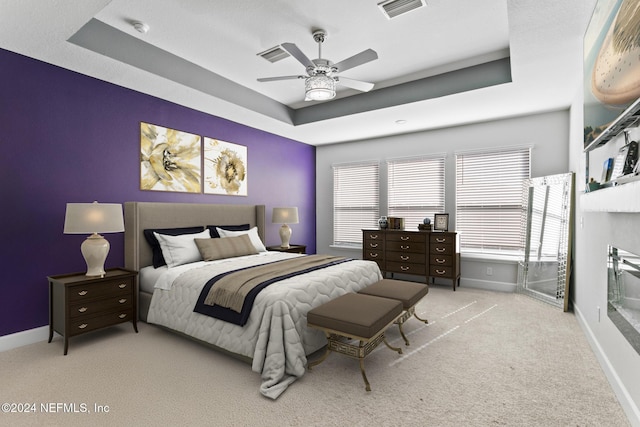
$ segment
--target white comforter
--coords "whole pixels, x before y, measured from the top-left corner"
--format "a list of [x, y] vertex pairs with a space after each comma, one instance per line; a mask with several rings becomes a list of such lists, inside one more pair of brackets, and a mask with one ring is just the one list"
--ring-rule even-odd
[[[343, 294], [357, 291], [380, 280], [382, 276], [376, 262], [356, 260], [321, 269], [274, 283], [258, 294], [246, 326], [236, 325], [193, 312], [197, 299], [208, 278], [225, 271], [301, 255], [277, 252], [270, 252], [265, 254], [210, 263], [201, 262], [175, 273], [168, 269], [166, 274], [177, 276], [159, 280], [160, 286], [168, 289], [155, 288], [148, 315], [148, 322], [164, 326], [233, 352], [253, 359], [252, 370], [261, 374], [262, 381], [260, 393], [275, 400], [295, 379], [304, 375], [307, 363], [306, 355], [318, 350], [327, 343], [322, 332], [306, 327], [306, 315], [309, 310]], [[198, 279], [190, 281], [189, 277]]]

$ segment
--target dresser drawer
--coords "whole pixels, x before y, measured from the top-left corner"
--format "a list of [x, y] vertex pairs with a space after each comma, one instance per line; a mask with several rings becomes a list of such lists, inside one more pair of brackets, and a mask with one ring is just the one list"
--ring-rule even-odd
[[389, 262], [412, 263], [420, 263], [424, 264], [426, 260], [424, 253], [399, 252], [390, 252], [390, 251], [386, 253], [386, 260]]
[[431, 243], [430, 246], [430, 253], [434, 255], [453, 255], [454, 253], [454, 247], [453, 245], [445, 244], [439, 244]]
[[384, 239], [384, 233], [379, 231], [371, 230], [363, 230], [363, 239], [365, 240], [378, 241], [383, 241]]
[[454, 265], [453, 262], [453, 255], [452, 255], [431, 254], [430, 257], [430, 265], [433, 266], [437, 267], [446, 266], [451, 267]]
[[404, 252], [426, 254], [426, 246], [425, 242], [415, 242], [393, 241], [386, 241], [386, 252]]
[[93, 317], [89, 317], [72, 320], [70, 325], [69, 336], [78, 335], [93, 330], [123, 322], [131, 321], [133, 317], [133, 309], [127, 309], [125, 310], [121, 310]]
[[416, 232], [388, 232], [386, 235], [386, 240], [389, 242], [393, 241], [404, 242], [419, 243], [423, 243], [427, 241], [426, 233]]
[[380, 261], [384, 259], [384, 252], [380, 250], [370, 249], [364, 249], [363, 252], [363, 259], [368, 260]]
[[441, 244], [454, 245], [456, 236], [455, 233], [437, 233], [433, 232], [435, 233], [430, 233], [430, 242], [433, 244]]
[[80, 316], [89, 317], [105, 312], [116, 310], [120, 310], [133, 309], [133, 299], [130, 294], [124, 295], [117, 295], [98, 300], [88, 301], [80, 303], [75, 303], [70, 305], [69, 315], [72, 319]]
[[383, 251], [384, 249], [384, 241], [378, 240], [373, 240], [365, 239], [363, 243], [363, 253], [369, 251]]
[[386, 271], [394, 273], [403, 273], [419, 275], [426, 275], [426, 267], [425, 263], [418, 264], [418, 263], [389, 262], [386, 262]]
[[454, 278], [454, 270], [453, 266], [436, 266], [432, 265], [431, 267], [430, 265], [430, 273], [429, 275], [433, 277], [439, 277]]
[[106, 281], [99, 283], [88, 284], [73, 286], [69, 287], [67, 293], [68, 300], [71, 302], [91, 299], [108, 295], [131, 295], [133, 291], [133, 280], [130, 278], [123, 278]]

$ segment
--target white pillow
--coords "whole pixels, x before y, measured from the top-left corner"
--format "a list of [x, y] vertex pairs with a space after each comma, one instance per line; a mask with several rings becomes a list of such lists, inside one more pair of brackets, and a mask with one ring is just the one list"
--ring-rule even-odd
[[161, 234], [153, 232], [160, 245], [162, 253], [168, 267], [173, 267], [184, 264], [203, 260], [194, 239], [212, 238], [208, 229], [201, 232], [192, 234], [186, 234], [175, 236]]
[[267, 252], [266, 248], [259, 236], [257, 227], [254, 227], [249, 230], [237, 231], [226, 230], [218, 227], [216, 229], [221, 238], [230, 237], [236, 237], [241, 235], [248, 234], [251, 241], [258, 252]]

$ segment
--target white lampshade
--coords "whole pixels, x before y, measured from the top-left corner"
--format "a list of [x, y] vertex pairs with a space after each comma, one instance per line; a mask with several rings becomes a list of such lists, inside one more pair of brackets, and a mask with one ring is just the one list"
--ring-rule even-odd
[[319, 101], [331, 99], [336, 96], [336, 82], [334, 79], [323, 74], [319, 74], [307, 78], [305, 81], [305, 100], [314, 100]]
[[298, 213], [297, 207], [286, 207], [284, 208], [273, 208], [272, 217], [272, 223], [278, 223], [283, 224], [280, 229], [279, 232], [281, 239], [281, 248], [289, 248], [290, 244], [291, 230], [287, 223], [292, 224], [299, 222]]
[[111, 233], [124, 231], [124, 222], [121, 204], [101, 204], [97, 202], [91, 203], [68, 203], [66, 207], [64, 230], [64, 234], [91, 234], [81, 245], [81, 250], [87, 265], [87, 276], [105, 276], [104, 264], [110, 248], [109, 242], [97, 233]]

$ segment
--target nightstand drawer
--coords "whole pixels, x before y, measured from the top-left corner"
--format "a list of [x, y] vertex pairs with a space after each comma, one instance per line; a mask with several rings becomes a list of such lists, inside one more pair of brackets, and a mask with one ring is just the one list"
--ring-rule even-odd
[[130, 278], [124, 278], [120, 279], [115, 279], [99, 283], [89, 283], [82, 285], [69, 287], [68, 294], [67, 296], [70, 302], [80, 301], [113, 294], [116, 295], [131, 295], [133, 291], [133, 280]]
[[123, 322], [131, 321], [133, 316], [133, 309], [128, 309], [126, 310], [121, 310], [98, 316], [78, 319], [71, 322], [69, 334], [70, 336], [77, 335], [93, 330]]
[[133, 300], [130, 294], [125, 295], [116, 295], [116, 296], [98, 300], [84, 302], [79, 304], [71, 304], [69, 314], [71, 318], [82, 316], [88, 317], [100, 313], [117, 309], [124, 310], [129, 308], [133, 308]]
[[426, 265], [424, 264], [405, 263], [397, 262], [386, 262], [386, 269], [388, 272], [401, 273], [413, 274], [418, 275], [426, 275]]

